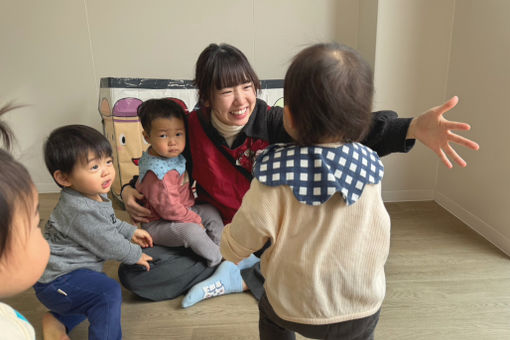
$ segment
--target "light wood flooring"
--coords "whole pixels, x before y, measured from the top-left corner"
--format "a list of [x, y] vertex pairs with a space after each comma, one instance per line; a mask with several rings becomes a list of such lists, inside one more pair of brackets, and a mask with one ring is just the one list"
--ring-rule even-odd
[[[510, 339], [510, 261], [508, 257], [434, 202], [387, 203], [392, 221], [392, 234], [390, 255], [386, 266], [387, 280], [387, 295], [382, 307], [381, 318], [376, 331], [376, 339], [477, 340]], [[124, 302], [122, 309], [124, 339], [130, 340], [143, 339], [258, 339], [258, 310], [254, 298], [248, 293], [236, 294], [214, 298], [200, 303], [188, 309], [180, 308], [181, 298], [159, 302], [145, 302], [123, 289]], [[46, 310], [36, 299], [32, 289], [5, 301], [24, 314], [35, 327], [39, 339], [41, 339], [41, 317]], [[57, 194], [40, 194], [41, 224], [45, 223], [58, 198]], [[83, 322], [70, 335], [72, 339], [87, 339], [87, 322]], [[117, 262], [108, 262], [104, 269], [111, 277], [117, 278]], [[127, 219], [127, 213], [117, 209], [117, 217]]]

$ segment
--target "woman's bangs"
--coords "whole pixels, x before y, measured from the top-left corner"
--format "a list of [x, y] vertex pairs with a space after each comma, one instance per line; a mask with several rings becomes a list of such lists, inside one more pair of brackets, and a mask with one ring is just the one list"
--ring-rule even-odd
[[216, 74], [214, 84], [218, 90], [223, 88], [232, 87], [250, 82], [254, 82], [249, 75], [249, 70], [247, 70], [240, 64], [236, 64], [234, 65], [220, 65]]

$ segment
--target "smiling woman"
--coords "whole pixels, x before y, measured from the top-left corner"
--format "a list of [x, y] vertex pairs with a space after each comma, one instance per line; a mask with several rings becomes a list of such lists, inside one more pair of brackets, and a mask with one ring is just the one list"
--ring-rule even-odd
[[220, 90], [215, 90], [213, 95], [212, 108], [213, 117], [223, 124], [230, 126], [243, 126], [247, 124], [251, 114], [255, 108], [256, 98], [255, 86], [251, 81], [243, 84], [231, 87], [227, 87]]
[[[196, 181], [197, 203], [209, 203], [219, 211], [224, 223], [229, 223], [240, 206], [244, 195], [248, 191], [252, 177], [252, 169], [256, 155], [270, 144], [291, 141], [283, 126], [283, 108], [272, 106], [255, 97], [260, 87], [259, 79], [243, 53], [235, 47], [227, 44], [211, 44], [202, 51], [197, 61], [194, 84], [198, 88], [199, 107], [187, 116], [188, 148], [185, 152], [191, 177]], [[209, 267], [199, 258], [195, 257], [183, 248], [154, 247], [145, 251], [156, 259], [157, 271], [143, 272], [137, 266], [120, 265], [119, 278], [125, 287], [141, 297], [153, 300], [172, 299], [190, 290], [183, 301], [183, 306], [187, 307], [205, 298], [249, 289], [258, 300], [262, 296], [264, 279], [260, 272], [258, 261], [235, 265], [229, 262], [223, 262], [213, 276], [214, 268]], [[373, 113], [371, 129], [362, 143], [376, 151], [380, 157], [393, 152], [409, 152], [417, 138], [436, 151], [446, 146], [448, 141], [453, 141], [476, 150], [477, 144], [452, 133], [451, 129], [468, 129], [467, 124], [460, 124], [446, 121], [441, 115], [456, 105], [452, 100], [442, 106], [431, 109], [414, 119], [399, 119], [394, 111], [381, 111]], [[125, 186], [121, 194], [128, 212], [136, 222], [147, 222], [151, 212], [137, 203], [145, 197], [133, 188], [136, 181], [134, 177], [129, 186]], [[465, 165], [458, 155], [455, 160], [460, 164]]]

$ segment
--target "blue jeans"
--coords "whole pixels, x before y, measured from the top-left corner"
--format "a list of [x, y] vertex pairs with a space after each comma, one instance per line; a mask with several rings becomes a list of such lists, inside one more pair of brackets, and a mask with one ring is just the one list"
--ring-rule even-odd
[[110, 340], [122, 338], [121, 325], [121, 308], [122, 298], [120, 285], [116, 281], [101, 273], [86, 269], [80, 269], [61, 276], [49, 283], [35, 283], [34, 288], [37, 297], [66, 328], [68, 333], [81, 322], [88, 318], [90, 324], [89, 329], [89, 339], [106, 339]]

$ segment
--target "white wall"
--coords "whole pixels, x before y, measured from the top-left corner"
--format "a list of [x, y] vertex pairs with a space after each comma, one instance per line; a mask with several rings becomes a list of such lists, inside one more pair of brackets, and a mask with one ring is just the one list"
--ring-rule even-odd
[[[397, 111], [401, 117], [412, 117], [444, 101], [447, 78], [448, 61], [451, 39], [451, 30], [454, 0], [379, 0], [377, 23], [377, 35], [375, 59], [375, 109], [390, 108]], [[415, 200], [433, 199], [433, 193], [438, 163], [435, 153], [417, 143], [412, 152], [406, 155], [394, 154], [384, 158], [385, 176], [383, 183], [383, 198], [388, 201]]]
[[510, 219], [508, 215], [510, 207], [510, 157], [508, 131], [510, 124], [510, 116], [507, 102], [510, 92], [510, 2], [505, 0], [465, 0], [456, 2], [451, 55], [448, 77], [447, 95], [457, 94], [461, 99], [457, 110], [450, 115], [452, 119], [469, 121], [472, 126], [471, 136], [479, 142], [481, 149], [477, 152], [468, 152], [462, 153], [468, 163], [468, 168], [448, 170], [440, 167], [436, 189], [436, 200], [481, 234], [510, 255]]
[[28, 107], [10, 113], [7, 118], [16, 134], [19, 143], [16, 152], [22, 162], [29, 170], [35, 183], [41, 191], [56, 188], [46, 171], [42, 157], [42, 142], [52, 129], [60, 125], [78, 123], [99, 127], [99, 117], [97, 113], [97, 80], [94, 76], [93, 60], [90, 47], [86, 11], [83, 1], [2, 1], [0, 5], [1, 18], [0, 23], [0, 44], [2, 52], [0, 56], [0, 100], [2, 104], [8, 101], [30, 105]]
[[503, 0], [379, 0], [377, 23], [377, 38], [375, 58], [376, 107], [396, 109], [403, 117], [407, 112], [411, 116], [424, 110], [434, 103], [438, 104], [454, 95], [459, 95], [460, 101], [456, 108], [446, 115], [447, 119], [470, 122], [473, 131], [458, 133], [478, 141], [482, 148], [476, 152], [457, 146], [456, 149], [469, 165], [465, 168], [455, 167], [448, 170], [431, 151], [418, 144], [408, 156], [392, 155], [383, 159], [387, 175], [383, 184], [383, 195], [386, 200], [433, 199], [455, 215], [510, 256], [510, 225], [507, 213], [510, 206], [510, 184], [507, 180], [510, 166], [510, 154], [506, 136], [510, 118], [505, 100], [510, 92], [510, 2]]
[[509, 185], [505, 178], [510, 161], [505, 134], [510, 119], [504, 101], [509, 92], [510, 29], [509, 22], [510, 2], [503, 0], [298, 0], [183, 1], [173, 0], [134, 1], [64, 0], [33, 1], [1, 1], [0, 105], [10, 100], [30, 105], [11, 113], [7, 117], [18, 138], [16, 154], [27, 167], [41, 192], [56, 191], [56, 187], [45, 169], [41, 152], [42, 142], [52, 129], [63, 124], [80, 123], [102, 129], [97, 108], [99, 78], [108, 76], [121, 77], [192, 78], [196, 57], [209, 42], [229, 42], [244, 51], [262, 79], [282, 78], [291, 57], [306, 44], [318, 41], [338, 40], [359, 49], [370, 62], [375, 63], [376, 109], [394, 109], [402, 116], [412, 117], [455, 94], [460, 96], [460, 104], [446, 117], [471, 122], [474, 131], [464, 134], [480, 142], [481, 150], [477, 152], [457, 148], [469, 164], [467, 168], [446, 169], [431, 151], [418, 144], [410, 154], [385, 157], [386, 174], [382, 193], [386, 200], [435, 199], [505, 251], [510, 254], [510, 231], [505, 213], [510, 205]]
[[358, 27], [357, 44], [357, 48], [360, 53], [369, 63], [373, 70], [375, 65], [376, 41], [377, 37], [378, 7], [379, 7], [378, 0], [359, 0], [359, 14], [358, 18], [359, 22]]
[[355, 48], [358, 26], [358, 9], [356, 0], [323, 0], [317, 1], [271, 0], [226, 0], [204, 1], [157, 0], [148, 2], [129, 0], [62, 0], [34, 1], [1, 1], [0, 40], [0, 104], [13, 100], [30, 106], [10, 113], [7, 118], [16, 133], [19, 142], [15, 153], [28, 169], [40, 192], [58, 191], [47, 172], [42, 157], [41, 150], [44, 139], [55, 127], [72, 123], [86, 124], [101, 129], [97, 106], [100, 78], [109, 76], [118, 77], [178, 78], [192, 79], [196, 57], [211, 42], [227, 42], [238, 47], [247, 55], [261, 79], [282, 78], [292, 56], [305, 45], [313, 42], [334, 40], [338, 37]]

